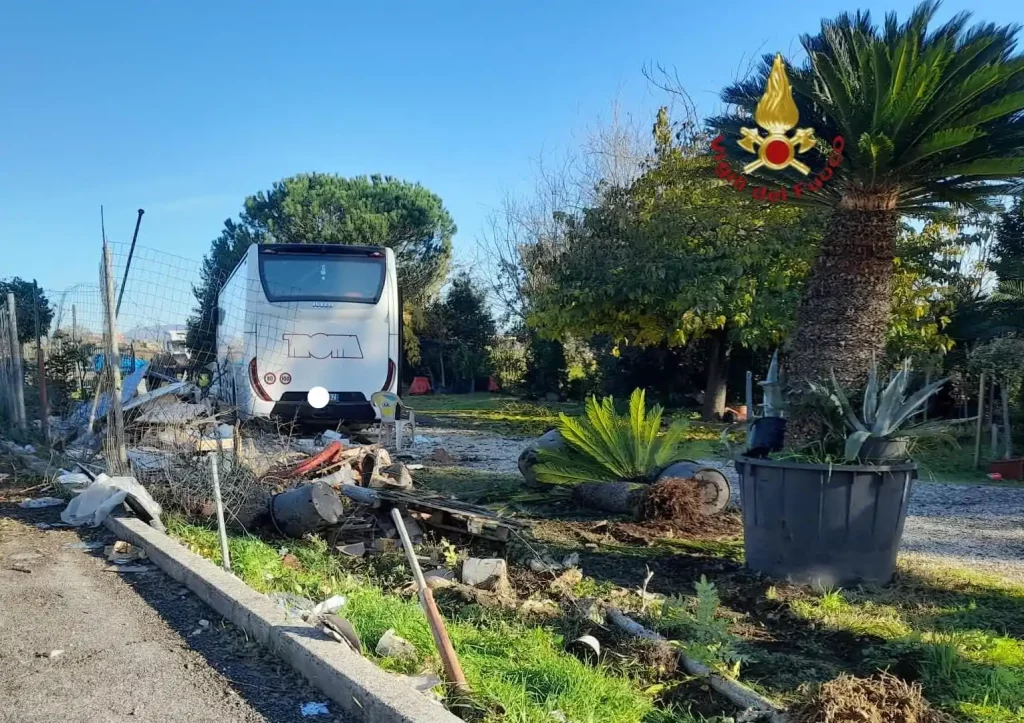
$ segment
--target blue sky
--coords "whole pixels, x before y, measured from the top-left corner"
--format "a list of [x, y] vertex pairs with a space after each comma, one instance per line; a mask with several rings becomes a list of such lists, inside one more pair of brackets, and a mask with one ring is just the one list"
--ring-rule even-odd
[[[571, 144], [573, 135], [607, 113], [613, 100], [647, 124], [664, 97], [640, 73], [645, 63], [671, 65], [704, 112], [715, 110], [718, 91], [754, 53], [794, 50], [798, 33], [815, 30], [821, 17], [862, 6], [879, 16], [891, 8], [905, 15], [912, 2], [716, 3], [603, 1], [509, 2], [232, 2], [5, 2], [0, 13], [0, 276], [19, 275], [53, 289], [95, 280], [99, 253], [99, 204], [105, 204], [108, 238], [129, 241], [137, 208], [146, 208], [139, 244], [198, 261], [227, 218], [236, 216], [245, 197], [294, 172], [320, 171], [352, 175], [379, 172], [421, 182], [441, 196], [457, 222], [456, 257], [470, 261], [487, 215], [506, 192], [526, 189], [536, 158]], [[941, 17], [971, 6], [979, 19], [1005, 23], [1023, 19], [1010, 0], [945, 3]]]

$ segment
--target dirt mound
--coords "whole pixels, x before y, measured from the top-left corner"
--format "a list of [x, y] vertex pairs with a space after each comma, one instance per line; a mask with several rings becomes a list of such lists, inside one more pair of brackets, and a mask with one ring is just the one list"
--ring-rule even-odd
[[919, 684], [910, 684], [887, 673], [881, 673], [870, 678], [859, 678], [844, 674], [821, 685], [809, 700], [790, 709], [789, 718], [792, 723], [952, 723], [953, 719], [943, 713], [932, 708], [924, 698]]
[[694, 529], [700, 527], [704, 517], [701, 513], [701, 494], [698, 482], [692, 479], [670, 478], [654, 484], [647, 490], [642, 503], [641, 515], [644, 520], [670, 523], [680, 530]]

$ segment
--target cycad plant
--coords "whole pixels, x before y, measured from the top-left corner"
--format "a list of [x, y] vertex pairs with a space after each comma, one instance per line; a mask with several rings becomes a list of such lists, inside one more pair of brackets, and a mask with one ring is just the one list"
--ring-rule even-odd
[[[1017, 26], [968, 25], [970, 13], [958, 13], [940, 26], [931, 28], [940, 3], [929, 0], [917, 6], [902, 25], [889, 13], [879, 28], [864, 11], [823, 21], [820, 32], [800, 39], [808, 59], [787, 69], [801, 128], [813, 128], [820, 155], [803, 154], [812, 171], [829, 167], [824, 160], [835, 137], [843, 136], [842, 161], [819, 190], [807, 191], [809, 177], [792, 170], [784, 174], [760, 171], [766, 181], [789, 188], [788, 200], [825, 206], [831, 210], [828, 227], [802, 299], [785, 363], [791, 385], [827, 379], [832, 369], [840, 383], [848, 388], [862, 385], [873, 357], [881, 355], [888, 320], [899, 215], [922, 215], [959, 208], [990, 210], [994, 199], [1010, 192], [1024, 173], [1024, 58], [1016, 47]], [[741, 127], [750, 127], [775, 59], [768, 57], [754, 77], [726, 89], [722, 98], [739, 112], [711, 120], [726, 138], [725, 147], [738, 159], [751, 160], [738, 144]], [[806, 417], [790, 420], [788, 432], [792, 446], [812, 440], [816, 430]], [[792, 187], [795, 182], [806, 184], [798, 199]]]
[[879, 385], [877, 366], [874, 362], [870, 368], [862, 406], [862, 415], [858, 418], [847, 396], [833, 374], [831, 391], [818, 384], [811, 385], [813, 391], [835, 404], [849, 430], [846, 440], [844, 456], [849, 461], [854, 461], [861, 457], [862, 448], [869, 439], [892, 439], [896, 437], [915, 437], [940, 434], [948, 426], [942, 422], [921, 424], [907, 427], [903, 427], [942, 386], [947, 380], [941, 379], [925, 386], [907, 398], [906, 389], [910, 374], [910, 360], [908, 359], [882, 390]]
[[584, 416], [574, 418], [561, 413], [556, 427], [567, 445], [559, 449], [540, 449], [537, 454], [538, 462], [534, 469], [538, 480], [552, 484], [575, 485], [588, 482], [613, 482], [652, 483], [663, 468], [681, 458], [680, 450], [687, 424], [686, 420], [676, 420], [662, 436], [660, 432], [663, 410], [660, 405], [654, 405], [649, 412], [646, 408], [644, 390], [636, 389], [631, 395], [628, 414], [621, 416], [615, 412], [613, 397], [606, 397], [600, 402], [593, 396], [586, 402]]

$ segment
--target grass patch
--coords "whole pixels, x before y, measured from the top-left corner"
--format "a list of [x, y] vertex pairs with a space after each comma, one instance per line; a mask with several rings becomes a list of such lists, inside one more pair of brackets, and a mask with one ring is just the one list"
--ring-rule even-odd
[[[569, 720], [617, 723], [639, 723], [655, 710], [652, 698], [638, 688], [639, 683], [620, 670], [605, 666], [589, 667], [563, 651], [563, 636], [550, 625], [528, 624], [504, 614], [498, 614], [473, 606], [445, 609], [450, 637], [458, 652], [478, 709], [472, 718], [483, 721], [514, 721], [522, 723], [550, 723], [552, 711], [561, 711]], [[386, 669], [409, 674], [424, 669], [440, 670], [431, 634], [417, 602], [381, 588], [410, 580], [400, 556], [385, 556], [370, 563], [345, 561], [330, 553], [324, 541], [314, 538], [284, 543], [303, 565], [301, 571], [284, 566], [276, 547], [254, 537], [232, 536], [228, 542], [236, 575], [259, 592], [289, 592], [317, 600], [336, 594], [346, 595], [348, 601], [340, 613], [352, 623], [364, 642], [365, 653]], [[173, 519], [168, 520], [168, 531], [195, 552], [217, 563], [221, 555], [215, 531]], [[389, 627], [410, 641], [417, 650], [417, 659], [403, 662], [378, 658], [371, 653], [377, 641]], [[360, 578], [353, 574], [352, 565], [362, 565]]]
[[961, 438], [958, 445], [932, 445], [915, 451], [913, 456], [920, 469], [919, 475], [922, 480], [955, 484], [983, 484], [997, 486], [1021, 486], [1022, 482], [1006, 481], [993, 481], [988, 478], [989, 465], [993, 459], [989, 453], [990, 449], [987, 435], [983, 435], [981, 454], [978, 469], [973, 466], [973, 451], [974, 447], [973, 436]]
[[799, 591], [788, 605], [797, 616], [835, 630], [873, 638], [880, 642], [864, 649], [865, 662], [876, 668], [894, 668], [902, 674], [917, 674], [930, 701], [963, 720], [979, 723], [999, 723], [1024, 719], [1024, 587], [997, 578], [915, 560], [912, 567], [902, 561], [898, 578], [889, 588], [825, 592], [816, 596]]

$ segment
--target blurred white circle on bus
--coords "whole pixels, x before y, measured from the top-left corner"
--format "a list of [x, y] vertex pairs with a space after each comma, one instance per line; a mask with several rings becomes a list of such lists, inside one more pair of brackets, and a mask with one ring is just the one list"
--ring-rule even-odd
[[322, 409], [329, 403], [329, 392], [323, 386], [316, 386], [309, 390], [307, 396], [307, 400], [310, 405], [317, 409]]

